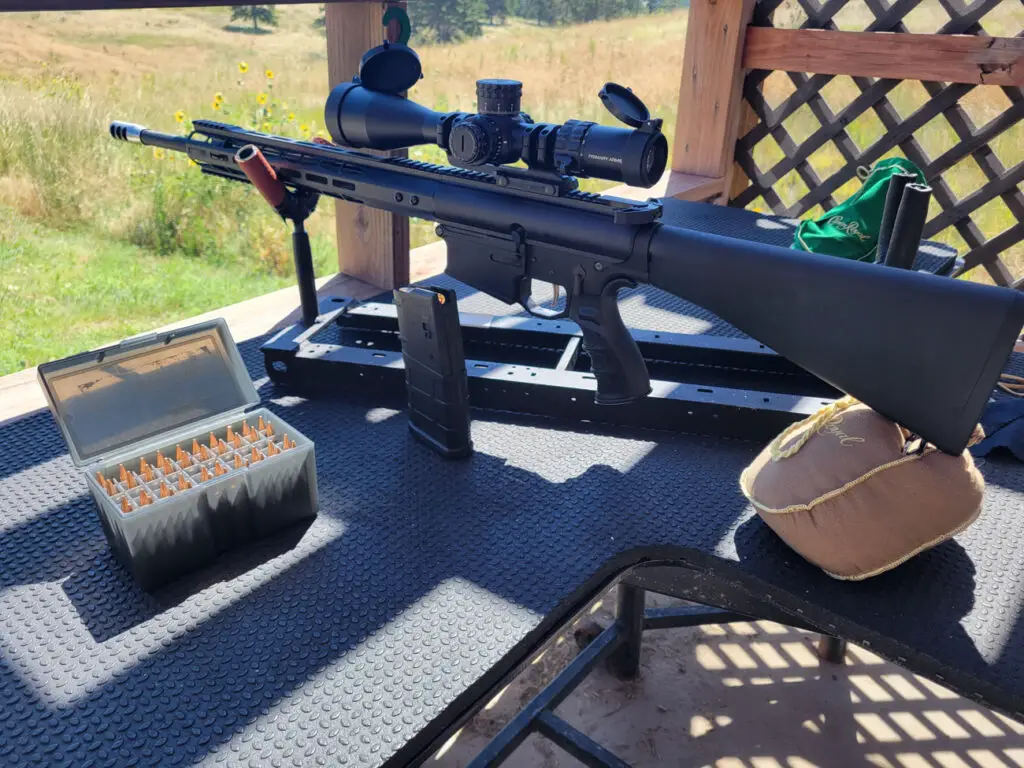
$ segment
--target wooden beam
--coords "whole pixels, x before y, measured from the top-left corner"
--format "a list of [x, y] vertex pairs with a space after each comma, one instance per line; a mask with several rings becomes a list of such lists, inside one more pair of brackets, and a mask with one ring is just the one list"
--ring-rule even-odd
[[[385, 289], [407, 284], [409, 275], [409, 219], [383, 211], [339, 200], [336, 204], [336, 218], [339, 271]], [[385, 4], [378, 1], [328, 5], [326, 11], [327, 52], [330, 86], [349, 80], [357, 73], [360, 59], [369, 48], [381, 44], [384, 38], [382, 20]]]
[[[240, 4], [235, 0], [0, 0], [0, 12], [19, 11], [29, 12], [50, 11], [117, 10], [152, 8], [178, 8], [226, 6]], [[296, 4], [307, 4], [310, 0], [275, 0], [275, 5]], [[362, 2], [366, 0], [320, 0], [329, 3], [344, 3]]]
[[751, 69], [777, 70], [821, 74], [837, 74], [894, 79], [1014, 86], [1024, 85], [1024, 39], [962, 35], [893, 33], [750, 27], [747, 31], [742, 66]]
[[725, 181], [722, 177], [712, 178], [670, 171], [652, 188], [645, 188], [620, 185], [604, 191], [603, 195], [631, 200], [644, 201], [652, 197], [659, 198], [670, 197], [683, 200], [696, 201], [705, 201], [721, 195], [725, 188]]
[[752, 15], [755, 0], [692, 0], [689, 13], [671, 168], [678, 173], [714, 179], [724, 179], [730, 175], [739, 121], [743, 78], [742, 55], [746, 29]]

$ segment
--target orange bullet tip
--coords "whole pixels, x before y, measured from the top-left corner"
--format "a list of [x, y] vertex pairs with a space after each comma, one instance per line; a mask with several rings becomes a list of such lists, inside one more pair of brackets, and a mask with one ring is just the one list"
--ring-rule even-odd
[[100, 470], [96, 472], [96, 477], [101, 486], [106, 487], [106, 479]]
[[194, 454], [199, 453], [200, 449], [199, 443], [198, 443], [197, 439], [193, 438], [192, 449], [192, 453]]
[[140, 473], [144, 473], [149, 465], [148, 464], [144, 458], [140, 458], [140, 467], [139, 471]]
[[154, 474], [152, 469], [148, 464], [144, 470], [142, 474], [145, 481], [150, 482], [154, 480]]
[[117, 489], [114, 482], [111, 480], [107, 480], [107, 486], [106, 484], [107, 491], [110, 496], [115, 496], [117, 493]]
[[250, 463], [254, 463], [262, 460], [263, 457], [255, 447], [252, 448]]
[[265, 427], [265, 425], [262, 417], [261, 415], [258, 419], [258, 423], [257, 428], [260, 432], [264, 431]]
[[240, 436], [236, 432], [232, 437], [232, 441], [233, 445], [236, 449], [240, 449], [242, 446], [242, 441]]
[[180, 445], [176, 445], [176, 458], [175, 460], [179, 462], [183, 461], [185, 457], [185, 453]]
[[271, 440], [267, 446], [266, 452], [268, 456], [272, 456], [276, 455], [281, 452]]
[[123, 496], [121, 500], [121, 509], [122, 513], [128, 513], [132, 511], [131, 504], [127, 496]]
[[160, 498], [167, 498], [173, 495], [173, 493], [166, 483], [162, 481], [160, 489]]
[[211, 450], [216, 450], [218, 443], [218, 438], [211, 431], [209, 438], [209, 446]]
[[221, 456], [229, 450], [228, 445], [222, 440], [220, 440], [218, 448], [218, 452]]
[[208, 460], [210, 457], [210, 452], [206, 445], [202, 445], [200, 452], [201, 460]]
[[243, 421], [242, 426], [242, 435], [248, 438], [251, 430], [247, 422], [248, 421]]
[[187, 468], [191, 466], [191, 459], [188, 454], [183, 452], [182, 457], [178, 460], [180, 465], [184, 468]]
[[241, 456], [241, 455], [236, 453], [234, 459], [234, 465], [235, 469], [240, 469], [244, 467], [244, 461]]
[[127, 473], [125, 481], [127, 488], [132, 489], [137, 486], [137, 476], [133, 473]]
[[219, 476], [227, 473], [228, 469], [221, 463], [217, 463], [215, 467], [215, 475]]
[[295, 447], [294, 441], [290, 441], [288, 435], [284, 434], [282, 442], [282, 449], [285, 450]]
[[209, 481], [211, 476], [207, 468], [204, 465], [201, 469], [201, 474], [200, 478], [202, 482]]
[[146, 491], [142, 491], [140, 495], [139, 502], [139, 506], [144, 506], [148, 505], [152, 503], [152, 499]]
[[270, 437], [274, 435], [274, 430], [271, 422], [267, 422], [266, 425], [265, 432], [266, 436]]
[[128, 472], [122, 463], [119, 466], [119, 474], [121, 482], [128, 482]]
[[178, 489], [181, 491], [187, 490], [193, 486], [183, 473], [179, 478], [178, 485]]
[[229, 424], [226, 429], [226, 439], [230, 441], [233, 440], [234, 433], [231, 426]]

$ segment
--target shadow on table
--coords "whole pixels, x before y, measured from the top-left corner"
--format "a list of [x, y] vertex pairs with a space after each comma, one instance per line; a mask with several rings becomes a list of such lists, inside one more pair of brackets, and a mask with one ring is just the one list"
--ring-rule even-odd
[[[805, 585], [805, 594], [798, 597], [811, 603], [805, 618], [821, 626], [820, 616], [838, 623], [840, 634], [850, 637], [876, 636], [875, 650], [890, 658], [902, 658], [923, 674], [928, 669], [934, 675], [991, 677], [991, 666], [962, 625], [962, 619], [973, 611], [977, 589], [975, 563], [957, 540], [949, 540], [912, 558], [891, 571], [857, 582], [832, 579], [793, 551], [756, 515], [743, 523], [736, 532], [735, 543], [742, 567], [767, 583], [792, 592], [795, 585]], [[921, 649], [940, 656], [944, 662], [940, 665]], [[962, 683], [960, 693], [971, 695], [978, 691], [964, 691]], [[979, 682], [980, 688], [992, 685]]]
[[41, 410], [13, 418], [0, 423], [3, 438], [0, 442], [0, 481], [47, 462], [67, 456], [67, 449], [60, 430], [48, 410]]
[[[109, 555], [88, 496], [42, 514], [0, 536], [0, 559], [19, 548], [35, 549], [35, 565], [17, 570], [15, 583], [66, 579], [65, 590], [97, 644], [149, 622], [157, 644], [148, 656], [116, 656], [105, 681], [79, 679], [76, 664], [44, 666], [48, 688], [64, 690], [68, 705], [41, 708], [34, 717], [97, 724], [130, 701], [146, 709], [145, 718], [123, 718], [115, 732], [89, 727], [78, 739], [83, 748], [106, 750], [111, 760], [155, 760], [163, 755], [150, 735], [198, 760], [281, 707], [288, 711], [293, 693], [347, 656], [346, 674], [331, 673], [336, 686], [345, 687], [316, 733], [339, 727], [338, 759], [368, 753], [363, 738], [379, 727], [392, 733], [413, 708], [426, 709], [425, 720], [393, 743], [374, 744], [384, 758], [419, 730], [409, 754], [423, 748], [438, 731], [425, 726], [442, 709], [462, 710], [493, 681], [484, 676], [459, 696], [451, 692], [452, 680], [429, 664], [420, 665], [418, 650], [471, 636], [489, 666], [516, 642], [532, 646], [537, 614], [545, 616], [592, 575], [591, 570], [627, 547], [630, 529], [657, 512], [658, 487], [677, 485], [647, 465], [653, 453], [671, 448], [655, 447], [626, 472], [581, 461], [581, 474], [556, 482], [481, 452], [462, 463], [444, 462], [410, 439], [404, 417], [368, 423], [365, 412], [350, 405], [296, 402], [276, 410], [317, 442], [322, 520], [340, 522], [340, 537], [323, 536], [317, 525], [304, 532], [322, 546], [290, 563], [245, 591], [220, 591], [221, 602], [198, 604], [187, 616], [194, 629], [172, 636], [163, 615], [201, 590], [275, 554], [271, 548], [239, 553], [155, 596], [143, 593]], [[394, 677], [418, 693], [413, 700], [398, 691], [384, 697], [394, 705], [376, 710], [370, 722], [361, 708], [349, 710], [343, 704]], [[16, 690], [15, 712], [38, 706], [33, 686], [15, 682], [19, 664], [0, 665], [1, 692]], [[744, 507], [740, 498], [731, 498], [701, 530], [724, 529]], [[550, 439], [573, 442], [577, 433], [544, 430]], [[70, 655], [116, 652], [91, 643]], [[650, 519], [644, 524], [655, 541], [659, 531]], [[623, 484], [636, 485], [636, 494], [623, 496]], [[368, 671], [379, 665], [391, 670], [386, 676]], [[67, 550], [78, 555], [68, 562], [59, 556]], [[447, 586], [467, 581], [480, 589]], [[582, 518], [573, 512], [582, 504], [589, 512]], [[367, 462], [381, 462], [376, 471], [366, 471]], [[58, 524], [71, 514], [75, 525]], [[426, 610], [429, 624], [415, 617]], [[29, 755], [46, 745], [28, 746]]]
[[[290, 710], [293, 694], [312, 680], [332, 687], [333, 710], [303, 715], [295, 733], [332, 733], [333, 760], [412, 757], [496, 682], [502, 671], [473, 672], [455, 695], [451, 676], [423, 662], [416, 649], [473, 639], [466, 651], [492, 666], [502, 655], [524, 652], [560, 620], [553, 614], [606, 564], [628, 549], [672, 542], [680, 548], [715, 548], [747, 508], [734, 479], [752, 451], [731, 441], [707, 459], [715, 440], [613, 430], [632, 449], [635, 461], [624, 470], [587, 462], [590, 425], [539, 430], [524, 436], [578, 471], [555, 481], [516, 464], [536, 459], [537, 445], [523, 449], [510, 442], [506, 458], [479, 452], [466, 462], [445, 462], [410, 439], [404, 416], [371, 420], [372, 408], [356, 399], [311, 402], [270, 390], [277, 411], [316, 443], [321, 505], [320, 520], [279, 551], [271, 545], [237, 553], [162, 594], [146, 596], [111, 558], [87, 496], [52, 509], [0, 534], [0, 563], [27, 551], [1, 585], [68, 579], [65, 589], [93, 637], [101, 643], [152, 619], [159, 644], [149, 656], [125, 658], [106, 681], [79, 681], [74, 664], [44, 669], [68, 694], [68, 705], [46, 706], [10, 663], [0, 664], [1, 693], [42, 732], [56, 722], [86, 723], [76, 743], [114, 762], [184, 754], [190, 762], [201, 760], [257, 721]], [[815, 602], [855, 599], [787, 551], [749, 520], [735, 534], [742, 565], [771, 583], [780, 581], [779, 562], [808, 573], [785, 572], [787, 583], [828, 590]], [[247, 590], [221, 591], [218, 603], [195, 603], [188, 633], [170, 637], [160, 617], [217, 581], [225, 581], [275, 558], [282, 558], [277, 571]], [[973, 583], [960, 567], [950, 607], [933, 626], [948, 632], [967, 609]], [[257, 340], [240, 345], [253, 377], [263, 376]], [[126, 701], [145, 707], [144, 716], [121, 718], [116, 729], [107, 729], [110, 711], [123, 711]], [[351, 704], [368, 695], [367, 682], [392, 705], [368, 711]], [[481, 590], [444, 590], [453, 581], [469, 581]], [[81, 646], [80, 653], [113, 653], [113, 649]], [[35, 736], [26, 755], [49, 746]], [[404, 723], [412, 700], [416, 728]], [[919, 563], [918, 580], [934, 576]], [[887, 596], [878, 611], [898, 604]], [[399, 688], [418, 694], [410, 700]]]
[[98, 554], [91, 568], [74, 571], [62, 584], [62, 588], [95, 641], [102, 643], [153, 618], [215, 584], [230, 581], [288, 552], [298, 545], [313, 521], [305, 520], [278, 531], [271, 536], [246, 544], [221, 555], [213, 566], [200, 569], [148, 594], [138, 587], [130, 573], [118, 563], [108, 547]]

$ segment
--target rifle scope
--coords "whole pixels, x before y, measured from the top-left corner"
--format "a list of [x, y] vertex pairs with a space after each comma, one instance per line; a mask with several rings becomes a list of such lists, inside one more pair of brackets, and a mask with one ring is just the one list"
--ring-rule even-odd
[[335, 143], [349, 147], [388, 150], [433, 143], [447, 152], [450, 164], [471, 168], [502, 165], [522, 161], [532, 170], [571, 176], [599, 178], [641, 187], [652, 187], [665, 171], [668, 149], [659, 119], [651, 119], [645, 104], [628, 89], [610, 82], [598, 93], [607, 109], [630, 128], [610, 127], [574, 119], [561, 124], [536, 123], [519, 109], [523, 83], [514, 80], [484, 79], [476, 81], [478, 113], [443, 113], [431, 110], [391, 91], [373, 89], [358, 79], [334, 87], [326, 104], [325, 123]]

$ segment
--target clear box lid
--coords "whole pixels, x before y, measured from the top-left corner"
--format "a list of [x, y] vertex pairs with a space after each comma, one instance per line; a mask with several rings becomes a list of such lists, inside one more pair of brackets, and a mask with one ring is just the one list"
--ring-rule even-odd
[[136, 443], [229, 412], [240, 411], [260, 401], [225, 321], [220, 318], [184, 328], [138, 337], [111, 346], [40, 365], [37, 373], [53, 414], [63, 432], [73, 461], [77, 466], [119, 451]]

